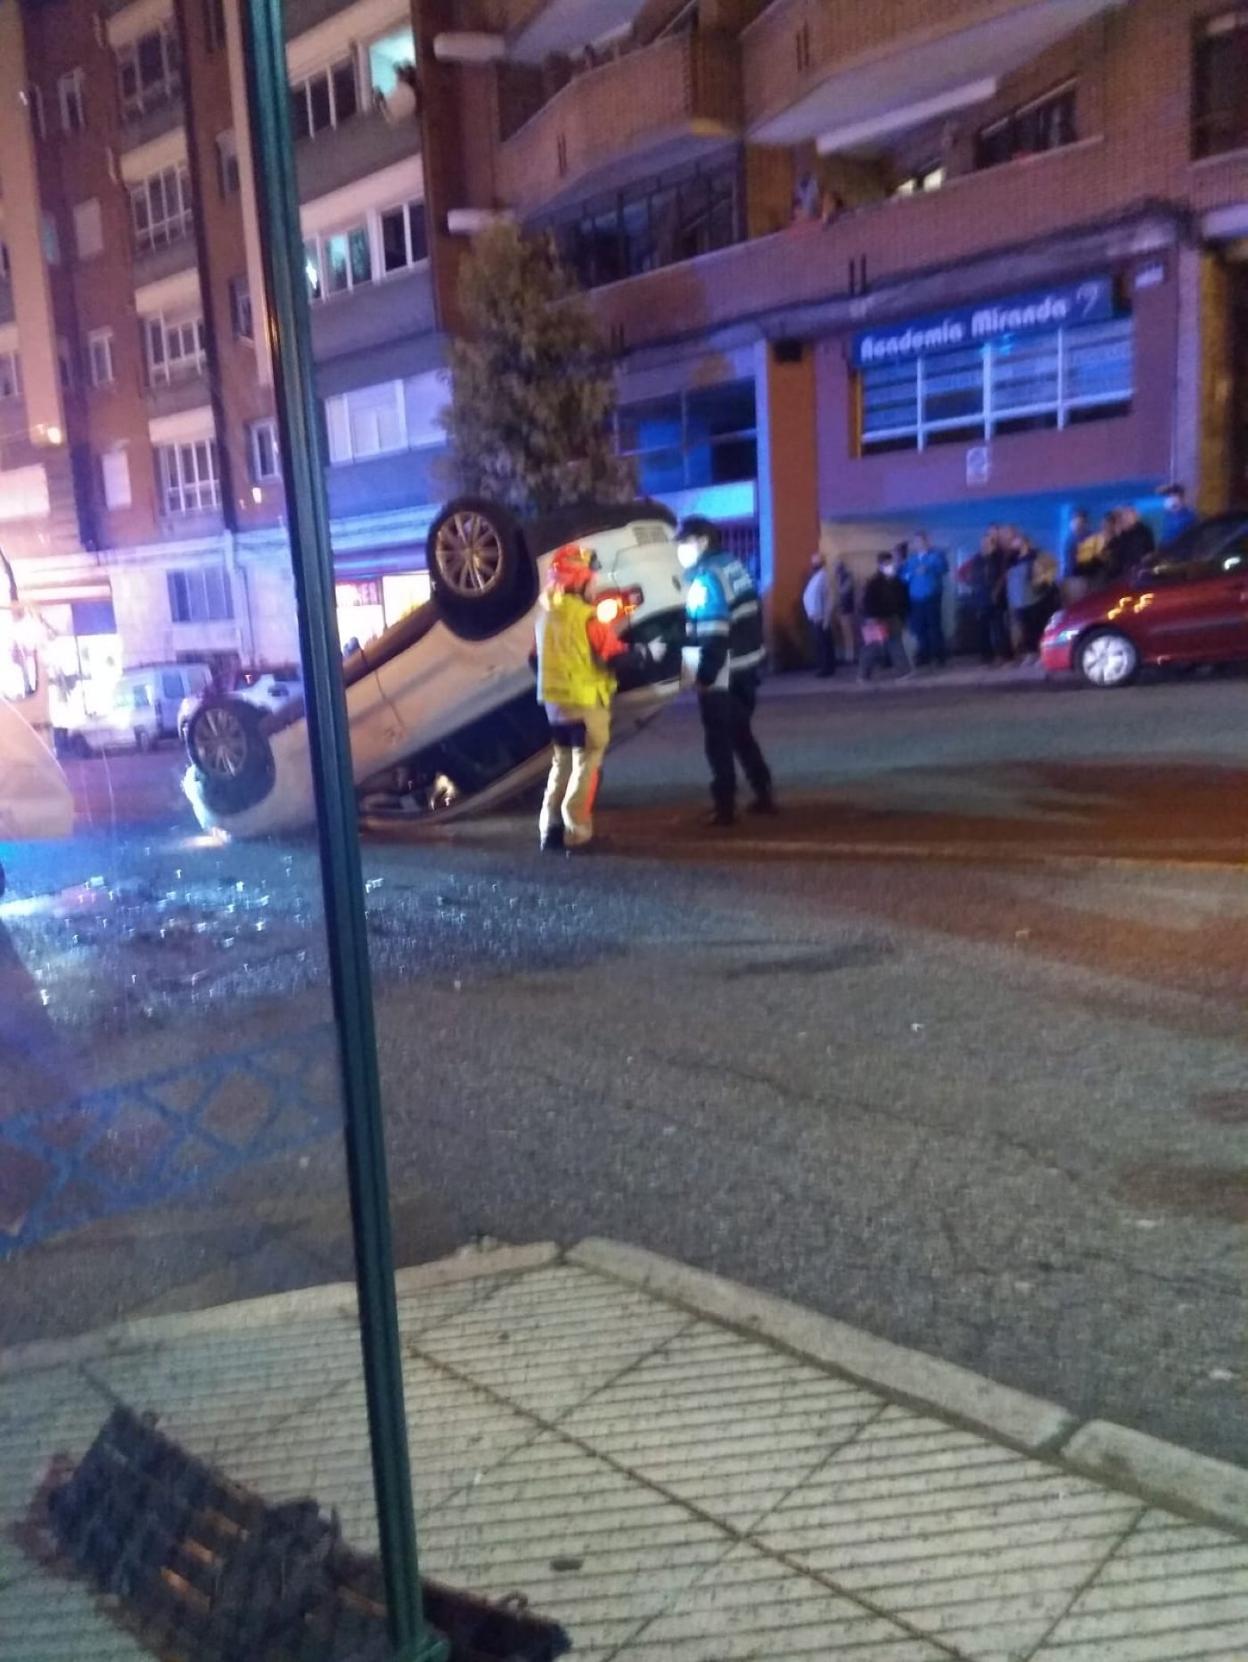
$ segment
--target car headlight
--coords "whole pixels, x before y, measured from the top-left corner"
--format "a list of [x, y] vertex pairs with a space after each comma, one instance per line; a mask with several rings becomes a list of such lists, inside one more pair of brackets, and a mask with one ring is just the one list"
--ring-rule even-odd
[[1065, 644], [1072, 640], [1078, 632], [1078, 626], [1067, 624], [1064, 612], [1058, 612], [1052, 618], [1044, 630], [1043, 643], [1051, 645]]

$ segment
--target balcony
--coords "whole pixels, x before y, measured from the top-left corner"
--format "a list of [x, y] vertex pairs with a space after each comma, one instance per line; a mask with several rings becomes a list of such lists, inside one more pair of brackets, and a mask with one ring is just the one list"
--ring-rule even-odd
[[742, 35], [745, 118], [752, 141], [786, 146], [816, 140], [824, 151], [845, 150], [898, 133], [991, 96], [995, 82], [1025, 65], [1067, 35], [1119, 4], [1119, 0], [914, 0], [785, 0], [768, 8]]
[[649, 171], [678, 166], [740, 134], [742, 120], [740, 79], [736, 43], [728, 37], [712, 33], [669, 36], [595, 69], [577, 75], [499, 148], [498, 185], [504, 201], [526, 214]]
[[133, 268], [134, 286], [138, 288], [197, 266], [197, 246], [189, 213], [184, 231], [172, 240], [135, 249]]
[[391, 125], [378, 110], [353, 116], [339, 127], [325, 130], [296, 145], [296, 161], [300, 201], [307, 203], [416, 153], [420, 146], [420, 126], [416, 120]]
[[176, 414], [206, 406], [209, 397], [206, 381], [206, 364], [202, 361], [172, 370], [167, 378], [157, 379], [151, 371], [145, 393], [148, 416], [152, 418]]
[[313, 353], [318, 364], [397, 343], [431, 332], [436, 326], [432, 283], [427, 263], [409, 271], [389, 276], [382, 281], [363, 285], [349, 293], [329, 297], [313, 305], [311, 315]]
[[287, 41], [291, 41], [346, 9], [355, 0], [286, 0], [284, 8]]
[[540, 65], [548, 55], [574, 51], [632, 23], [643, 9], [644, 0], [502, 0], [498, 7], [500, 27], [508, 39], [508, 56], [514, 61]]
[[[967, 174], [930, 193], [889, 199], [842, 214], [828, 226], [816, 220], [599, 289], [592, 296], [604, 328], [621, 332], [626, 350], [678, 339], [744, 327], [743, 339], [756, 339], [762, 333], [806, 338], [839, 327], [862, 327], [872, 316], [870, 293], [906, 277], [915, 289], [907, 309], [942, 303], [916, 293], [925, 280], [940, 285], [944, 269], [991, 257], [995, 268], [986, 293], [1034, 280], [1011, 271], [1009, 249], [1060, 235], [1050, 258], [1059, 263], [1079, 259], [1085, 235], [1091, 262], [1110, 257], [1094, 248], [1118, 235], [1123, 247], [1112, 258], [1126, 258], [1135, 229], [1112, 230], [1121, 210], [1121, 187], [1108, 166], [1104, 144], [1092, 140], [984, 172]], [[852, 293], [850, 271], [866, 272], [867, 294]]]
[[125, 117], [119, 134], [119, 151], [124, 154], [184, 125], [185, 121], [184, 101], [180, 91], [174, 91], [164, 100]]

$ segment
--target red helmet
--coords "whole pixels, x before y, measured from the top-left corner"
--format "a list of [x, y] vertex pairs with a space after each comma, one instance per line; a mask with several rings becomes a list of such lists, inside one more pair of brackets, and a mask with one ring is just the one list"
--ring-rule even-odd
[[556, 550], [552, 557], [549, 572], [549, 581], [566, 590], [579, 590], [588, 586], [597, 564], [596, 557], [590, 549], [570, 542]]

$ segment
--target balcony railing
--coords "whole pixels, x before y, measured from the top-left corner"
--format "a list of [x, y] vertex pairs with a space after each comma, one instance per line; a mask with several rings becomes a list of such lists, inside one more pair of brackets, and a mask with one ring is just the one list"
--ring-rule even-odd
[[500, 147], [499, 187], [505, 202], [527, 213], [590, 182], [595, 172], [663, 147], [667, 166], [682, 158], [677, 152], [683, 138], [694, 146], [733, 136], [740, 132], [742, 115], [739, 63], [735, 41], [724, 35], [694, 32], [667, 37], [574, 77]]

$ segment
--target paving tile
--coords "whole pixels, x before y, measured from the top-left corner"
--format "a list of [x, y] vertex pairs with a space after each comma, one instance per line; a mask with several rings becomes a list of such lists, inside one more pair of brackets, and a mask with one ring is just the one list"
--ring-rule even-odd
[[544, 1433], [426, 1518], [422, 1531], [422, 1564], [427, 1573], [496, 1598], [521, 1590], [535, 1610], [565, 1623], [576, 1645], [575, 1655], [612, 1649], [680, 1597], [698, 1577], [725, 1556], [732, 1542], [724, 1533], [554, 1433]]
[[741, 1530], [748, 1529], [823, 1460], [857, 1433], [885, 1407], [881, 1399], [784, 1354], [711, 1324], [699, 1323], [580, 1406], [559, 1424], [562, 1432], [583, 1441], [682, 1500]]
[[[362, 1551], [375, 1550], [377, 1536], [365, 1399], [362, 1383], [354, 1383], [318, 1401], [314, 1412], [295, 1414], [232, 1457], [230, 1475], [275, 1502], [311, 1495], [325, 1508], [337, 1510], [346, 1540]], [[425, 1516], [459, 1489], [476, 1482], [540, 1429], [533, 1420], [418, 1358], [406, 1358], [404, 1365], [405, 1404], [412, 1475], [418, 1515]]]
[[101, 1608], [92, 1594], [81, 1582], [42, 1577], [0, 1589], [0, 1662], [151, 1662], [151, 1653]]
[[149, 1350], [88, 1362], [85, 1369], [121, 1401], [136, 1411], [156, 1413], [158, 1428], [209, 1462], [229, 1464], [232, 1456], [264, 1436], [294, 1412], [308, 1408], [335, 1390], [363, 1379], [358, 1334], [354, 1321], [328, 1314], [324, 1317], [183, 1336]]
[[576, 1268], [557, 1266], [523, 1276], [484, 1301], [421, 1337], [418, 1349], [521, 1406], [552, 1420], [571, 1408], [692, 1323], [689, 1316], [640, 1292]]
[[1074, 1604], [1039, 1653], [1038, 1662], [1179, 1662], [1183, 1659], [1233, 1659], [1240, 1662], [1248, 1655], [1248, 1542], [1162, 1512], [1151, 1512]]
[[755, 1662], [762, 1657], [846, 1658], [872, 1662], [941, 1662], [949, 1652], [907, 1633], [895, 1623], [879, 1617], [748, 1545], [741, 1545], [681, 1596], [677, 1607], [651, 1622], [619, 1652], [620, 1662]]
[[475, 1308], [511, 1283], [512, 1278], [505, 1276], [478, 1277], [400, 1295], [397, 1301], [399, 1328], [403, 1339], [413, 1338], [446, 1322], [462, 1312]]
[[110, 1409], [108, 1399], [80, 1374], [76, 1367], [71, 1365], [37, 1373], [13, 1375], [0, 1379], [0, 1588], [35, 1573], [36, 1567], [13, 1538], [12, 1528], [26, 1513], [54, 1454], [78, 1460], [88, 1447]]
[[934, 1638], [975, 1662], [1016, 1662], [1030, 1655], [1091, 1573], [1138, 1517], [1141, 1503], [906, 1410], [890, 1408], [779, 1506], [758, 1531], [760, 1541]]

